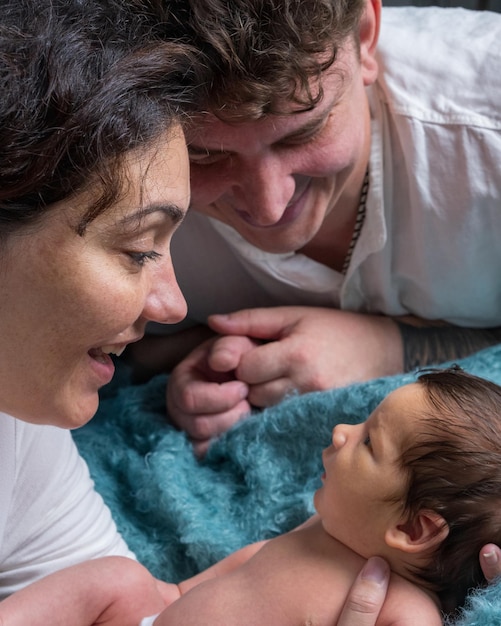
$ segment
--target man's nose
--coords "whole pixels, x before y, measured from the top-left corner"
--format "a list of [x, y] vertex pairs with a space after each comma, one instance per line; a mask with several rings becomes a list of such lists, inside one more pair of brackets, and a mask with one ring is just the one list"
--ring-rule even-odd
[[251, 224], [264, 227], [273, 225], [280, 221], [294, 195], [296, 186], [293, 174], [288, 171], [287, 164], [279, 159], [277, 155], [269, 154], [265, 156], [260, 156], [243, 163], [232, 185], [232, 193], [234, 197], [236, 210], [243, 218]]

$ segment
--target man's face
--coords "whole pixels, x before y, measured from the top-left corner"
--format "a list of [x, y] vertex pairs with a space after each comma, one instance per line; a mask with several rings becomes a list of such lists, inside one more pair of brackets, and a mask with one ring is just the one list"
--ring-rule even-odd
[[191, 164], [192, 208], [217, 219], [233, 228], [250, 243], [263, 250], [274, 253], [282, 253], [300, 250], [314, 238], [323, 224], [328, 222], [333, 235], [351, 221], [356, 210], [370, 150], [370, 117], [365, 87], [374, 80], [374, 72], [365, 71], [354, 47], [350, 42], [340, 53], [334, 66], [325, 72], [323, 79], [324, 97], [314, 110], [290, 115], [270, 116], [261, 120], [231, 125], [209, 116], [197, 120], [187, 134]]

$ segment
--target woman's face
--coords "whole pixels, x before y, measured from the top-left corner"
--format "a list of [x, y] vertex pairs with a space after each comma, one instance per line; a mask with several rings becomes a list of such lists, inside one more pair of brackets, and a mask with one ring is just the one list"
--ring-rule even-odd
[[180, 131], [139, 154], [128, 155], [126, 162], [127, 187], [117, 203], [89, 223], [83, 235], [77, 234], [76, 229], [92, 199], [90, 191], [53, 206], [37, 227], [28, 229], [10, 237], [0, 253], [0, 326], [2, 333], [0, 356], [0, 410], [29, 422], [49, 424], [70, 428], [81, 426], [94, 415], [98, 404], [98, 389], [110, 381], [115, 370], [109, 353], [119, 354], [126, 345], [141, 338], [148, 320], [166, 323], [178, 322], [186, 315], [186, 304], [177, 284], [170, 257], [170, 239], [186, 212], [189, 201], [189, 165], [184, 137]]

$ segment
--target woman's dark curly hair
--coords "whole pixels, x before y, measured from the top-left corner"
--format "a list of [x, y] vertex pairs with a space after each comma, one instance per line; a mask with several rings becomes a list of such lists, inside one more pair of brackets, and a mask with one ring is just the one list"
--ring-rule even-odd
[[90, 182], [99, 183], [100, 197], [89, 209], [82, 227], [116, 200], [122, 189], [121, 174], [123, 159], [129, 151], [144, 146], [175, 126], [192, 107], [197, 89], [204, 80], [201, 64], [197, 62], [194, 51], [180, 43], [161, 42], [155, 38], [150, 3], [140, 0], [0, 0], [0, 239], [26, 225], [36, 223], [50, 206], [85, 188]]

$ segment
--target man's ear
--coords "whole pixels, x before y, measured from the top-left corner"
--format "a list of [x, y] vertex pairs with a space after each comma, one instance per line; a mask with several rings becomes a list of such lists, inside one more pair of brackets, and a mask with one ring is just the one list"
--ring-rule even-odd
[[360, 58], [363, 78], [365, 87], [371, 84], [376, 80], [378, 72], [378, 65], [375, 56], [379, 34], [381, 17], [381, 0], [366, 0], [366, 7], [361, 17], [359, 29]]
[[385, 534], [385, 540], [388, 546], [408, 553], [417, 553], [426, 551], [442, 542], [447, 536], [449, 532], [449, 528], [444, 518], [436, 512], [428, 510], [422, 510], [411, 520], [399, 523], [389, 528]]

